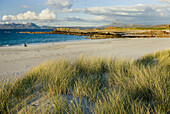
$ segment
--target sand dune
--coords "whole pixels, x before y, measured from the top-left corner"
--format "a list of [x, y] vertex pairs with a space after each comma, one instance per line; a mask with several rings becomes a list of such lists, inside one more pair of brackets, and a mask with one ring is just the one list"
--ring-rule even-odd
[[44, 61], [51, 60], [49, 59], [63, 58], [76, 59], [79, 55], [83, 54], [88, 57], [93, 56], [103, 56], [107, 57], [109, 56], [127, 58], [131, 59], [135, 59], [139, 58], [145, 54], [157, 51], [159, 50], [170, 49], [170, 39], [166, 38], [160, 38], [158, 39], [153, 38], [149, 39], [117, 39], [95, 40], [77, 41], [71, 42], [67, 42], [53, 43], [34, 45], [28, 45], [28, 47], [21, 46], [1, 47], [0, 48], [0, 78], [3, 80], [9, 79], [13, 79], [20, 76], [29, 70], [30, 68], [35, 66], [39, 64]]

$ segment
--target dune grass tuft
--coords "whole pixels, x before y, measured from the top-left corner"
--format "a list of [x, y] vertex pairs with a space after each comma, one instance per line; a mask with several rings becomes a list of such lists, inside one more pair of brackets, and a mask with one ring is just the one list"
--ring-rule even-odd
[[155, 113], [169, 113], [170, 111], [170, 65], [170, 50], [164, 50], [166, 51], [161, 51], [151, 54], [146, 55], [139, 59], [134, 61], [128, 60], [124, 60], [116, 58], [101, 58], [97, 57], [85, 58], [85, 56], [80, 56], [77, 60], [73, 61], [61, 59], [59, 60], [53, 60], [43, 63], [36, 67], [31, 69], [29, 72], [19, 79], [14, 82], [10, 82], [5, 84], [0, 84], [0, 113], [60, 113], [92, 113], [96, 114], [101, 113], [128, 113], [132, 114]]

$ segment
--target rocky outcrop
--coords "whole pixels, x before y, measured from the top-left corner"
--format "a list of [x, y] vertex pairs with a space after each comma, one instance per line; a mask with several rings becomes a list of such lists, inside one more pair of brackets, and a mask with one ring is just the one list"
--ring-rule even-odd
[[62, 28], [58, 28], [54, 30], [49, 32], [19, 32], [22, 33], [37, 34], [60, 34], [71, 35], [84, 36], [88, 36], [88, 38], [93, 39], [110, 38], [118, 38], [122, 37], [121, 35], [116, 33], [102, 32], [96, 31], [98, 30], [94, 31], [95, 30], [89, 31], [76, 29]]
[[105, 31], [101, 31], [98, 29], [94, 29], [82, 30], [78, 29], [62, 28], [57, 28], [52, 31], [48, 32], [19, 32], [21, 33], [38, 34], [60, 34], [71, 35], [84, 36], [88, 36], [89, 39], [98, 39], [115, 38], [144, 38], [161, 37], [170, 37], [170, 33], [165, 31], [153, 31], [137, 32], [138, 31], [132, 32], [133, 31], [127, 32], [119, 32], [107, 31], [103, 30]]
[[106, 32], [101, 32], [97, 29], [94, 30], [94, 29], [90, 31], [91, 30], [86, 31], [86, 30], [73, 29], [65, 28], [60, 28], [56, 29], [52, 31], [48, 32], [51, 34], [63, 34], [70, 35], [85, 36], [89, 36], [87, 37], [91, 39], [106, 38], [116, 38], [123, 37], [119, 34]]

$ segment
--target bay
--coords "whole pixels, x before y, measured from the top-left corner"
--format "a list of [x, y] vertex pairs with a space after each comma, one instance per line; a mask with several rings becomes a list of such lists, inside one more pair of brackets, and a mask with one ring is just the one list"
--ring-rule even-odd
[[55, 34], [35, 34], [19, 33], [20, 32], [24, 31], [33, 32], [48, 32], [53, 30], [51, 29], [0, 29], [0, 46], [8, 46], [21, 45], [25, 43], [30, 44], [45, 43], [62, 42], [70, 41], [81, 40], [88, 40], [83, 38], [84, 36], [67, 35]]

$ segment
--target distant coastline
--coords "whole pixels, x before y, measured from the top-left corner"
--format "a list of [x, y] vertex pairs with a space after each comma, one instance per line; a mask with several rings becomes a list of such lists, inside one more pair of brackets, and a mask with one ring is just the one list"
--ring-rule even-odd
[[[9, 30], [13, 29], [18, 30], [16, 29], [21, 30], [19, 33], [36, 34], [55, 34], [70, 35], [83, 36], [87, 36], [84, 38], [93, 39], [98, 39], [117, 38], [166, 38], [170, 38], [170, 26], [169, 24], [157, 25], [134, 25], [136, 24], [128, 25], [121, 25], [121, 27], [115, 27], [117, 26], [113, 23], [112, 23], [108, 25], [97, 27], [59, 27], [43, 26], [41, 27], [33, 23], [22, 24], [18, 24], [12, 23], [10, 24], [0, 24], [0, 30]], [[48, 30], [50, 31], [43, 31], [45, 30], [49, 29]], [[29, 29], [27, 30], [23, 31], [25, 30], [23, 29]], [[34, 31], [29, 31], [31, 30], [36, 30]], [[113, 26], [114, 25], [116, 26]], [[40, 31], [37, 31], [38, 30]]]
[[169, 29], [159, 29], [149, 28], [151, 29], [145, 28], [139, 28], [141, 29], [133, 28], [125, 28], [111, 27], [107, 27], [101, 30], [102, 29], [93, 28], [95, 29], [87, 29], [83, 30], [71, 28], [57, 28], [52, 31], [46, 32], [30, 32], [26, 31], [22, 32], [19, 33], [36, 34], [60, 34], [69, 35], [84, 36], [88, 36], [88, 39], [98, 39], [115, 38], [163, 38], [170, 38], [170, 33]]

